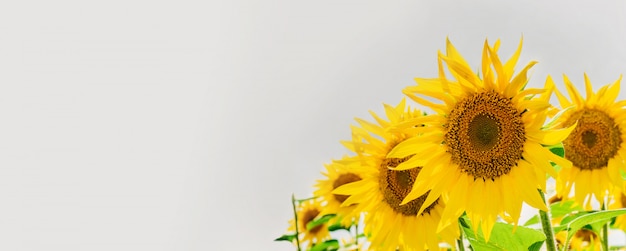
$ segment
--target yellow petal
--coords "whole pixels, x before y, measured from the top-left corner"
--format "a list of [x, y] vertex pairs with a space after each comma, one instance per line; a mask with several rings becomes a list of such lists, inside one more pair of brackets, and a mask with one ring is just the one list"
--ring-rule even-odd
[[541, 144], [546, 145], [555, 145], [560, 143], [565, 140], [576, 127], [577, 123], [567, 128], [558, 129], [546, 130], [539, 131], [532, 134], [527, 135], [528, 138], [536, 141]]
[[506, 62], [504, 66], [504, 70], [507, 76], [512, 76], [514, 72], [514, 68], [518, 60], [521, 53], [523, 42], [523, 35], [520, 39], [520, 41], [516, 51], [507, 62]]
[[570, 96], [574, 102], [577, 106], [581, 107], [585, 104], [584, 103], [581, 96], [575, 87], [569, 79], [565, 74], [563, 74], [563, 78], [566, 86], [566, 88]]

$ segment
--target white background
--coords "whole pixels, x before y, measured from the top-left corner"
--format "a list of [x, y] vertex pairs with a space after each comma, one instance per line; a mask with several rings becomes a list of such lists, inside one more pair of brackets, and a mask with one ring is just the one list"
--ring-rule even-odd
[[444, 50], [447, 35], [477, 70], [484, 39], [502, 39], [501, 54], [508, 58], [523, 35], [525, 43], [518, 69], [531, 59], [541, 62], [532, 70], [531, 86], [542, 85], [548, 73], [553, 75], [559, 87], [563, 87], [560, 75], [565, 72], [581, 87], [583, 71], [589, 74], [596, 88], [617, 79], [626, 69], [626, 5], [618, 1], [587, 2], [565, 1], [400, 1], [283, 1], [214, 2], [208, 1], [103, 1], [94, 4], [83, 1], [17, 1], [0, 3], [0, 250], [294, 250], [290, 244], [271, 241], [285, 232], [291, 217], [290, 196], [309, 197], [325, 163], [347, 153], [337, 141], [350, 138], [349, 126], [355, 116], [369, 119], [368, 110], [382, 112], [382, 103], [396, 104], [402, 96], [401, 89], [414, 84], [413, 77], [436, 77], [436, 50]]

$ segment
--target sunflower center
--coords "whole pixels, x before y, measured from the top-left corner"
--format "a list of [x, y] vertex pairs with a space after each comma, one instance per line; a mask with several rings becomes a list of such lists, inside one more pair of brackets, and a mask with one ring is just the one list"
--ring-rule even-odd
[[462, 100], [450, 111], [446, 127], [445, 142], [452, 157], [452, 161], [457, 164], [463, 172], [477, 179], [494, 179], [510, 172], [511, 168], [522, 158], [523, 148], [526, 138], [524, 125], [522, 119], [522, 114], [509, 99], [494, 91], [476, 93]]
[[[301, 220], [303, 229], [305, 229], [307, 228], [307, 224], [312, 221], [319, 215], [320, 211], [316, 209], [309, 209], [311, 210], [307, 210], [303, 215]], [[323, 225], [319, 225], [309, 230], [308, 232], [312, 233], [316, 233], [322, 229]]]
[[[341, 174], [333, 183], [333, 189], [334, 189], [343, 185], [361, 180], [361, 179], [358, 175], [351, 173], [344, 173], [346, 174]], [[349, 197], [349, 195], [345, 195], [333, 194], [336, 200], [342, 203]]]
[[469, 125], [468, 132], [472, 145], [475, 149], [488, 150], [494, 147], [498, 141], [499, 128], [497, 122], [486, 114], [479, 114], [473, 118]]
[[[388, 158], [383, 161], [380, 166], [380, 188], [384, 196], [385, 202], [396, 212], [408, 216], [416, 216], [428, 196], [429, 192], [406, 204], [400, 205], [402, 201], [411, 191], [416, 178], [422, 167], [417, 167], [406, 170], [397, 171], [388, 169], [391, 167], [396, 167], [401, 163], [409, 159], [411, 156], [403, 158]], [[438, 199], [427, 207], [422, 214], [427, 213], [438, 203]]]
[[576, 238], [580, 239], [584, 242], [590, 242], [593, 240], [597, 240], [598, 236], [592, 231], [587, 229], [582, 229], [578, 230], [575, 235]]
[[620, 200], [622, 204], [621, 203], [622, 207], [622, 208], [626, 208], [626, 197], [623, 193], [619, 193], [621, 194]]
[[597, 139], [597, 135], [595, 132], [591, 131], [586, 131], [582, 133], [582, 140], [583, 144], [589, 148], [592, 148], [596, 143]]
[[576, 167], [587, 170], [600, 169], [606, 167], [610, 158], [616, 155], [622, 141], [620, 135], [620, 131], [614, 120], [603, 111], [592, 109], [583, 109], [572, 114], [565, 123], [566, 127], [578, 122], [577, 126], [563, 143], [566, 153], [565, 157], [573, 163]]

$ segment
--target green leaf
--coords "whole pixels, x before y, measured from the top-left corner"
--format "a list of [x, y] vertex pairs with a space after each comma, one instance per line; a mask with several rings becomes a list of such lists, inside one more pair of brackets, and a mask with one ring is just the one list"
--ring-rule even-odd
[[339, 223], [339, 222], [329, 226], [328, 229], [330, 231], [345, 230], [350, 231], [350, 227], [346, 227], [341, 224], [342, 223]]
[[540, 220], [538, 215], [534, 215], [533, 217], [528, 220], [524, 223], [524, 226], [528, 226], [540, 223]]
[[299, 203], [302, 203], [307, 201], [310, 200], [316, 199], [318, 197], [312, 197], [308, 198], [295, 200]]
[[528, 250], [531, 251], [540, 251], [542, 246], [543, 246], [544, 242], [545, 241], [538, 241], [540, 242], [536, 242], [529, 247]]
[[583, 207], [576, 205], [574, 201], [559, 201], [561, 202], [554, 203], [550, 206], [550, 210], [552, 218], [557, 218], [562, 217], [570, 213], [577, 211], [583, 211]]
[[[516, 250], [525, 251], [536, 245], [542, 246], [536, 243], [541, 243], [545, 240], [545, 236], [541, 231], [521, 226], [518, 226], [513, 234], [513, 225], [497, 222], [493, 228], [489, 242], [485, 242], [482, 232], [479, 229], [478, 233], [474, 233], [470, 227], [466, 227], [462, 224], [462, 229], [474, 250], [506, 250], [511, 251]], [[467, 225], [472, 223], [466, 218], [462, 218]]]
[[564, 147], [562, 143], [559, 143], [559, 144], [551, 146], [549, 146], [549, 150], [556, 155], [561, 156], [559, 157], [564, 157], [565, 152], [564, 151]]
[[338, 250], [340, 246], [338, 241], [334, 239], [332, 239], [324, 242], [315, 244], [309, 251], [334, 251]]
[[310, 230], [318, 226], [320, 226], [326, 223], [336, 215], [334, 214], [328, 214], [321, 217], [307, 223], [306, 228], [307, 226], [307, 230]]
[[567, 229], [568, 233], [566, 243], [568, 243], [571, 238], [578, 230], [587, 225], [604, 224], [608, 222], [613, 218], [621, 215], [626, 214], [626, 209], [617, 209], [615, 210], [611, 210], [594, 212], [582, 215], [570, 221], [567, 225]]
[[[573, 212], [583, 211], [582, 207], [576, 205], [574, 201], [560, 201], [550, 205], [550, 211], [552, 219], [563, 217]], [[528, 226], [540, 223], [540, 219], [538, 215], [535, 215], [524, 223], [524, 226]], [[565, 223], [560, 223], [563, 224]]]
[[295, 233], [293, 234], [287, 234], [283, 235], [280, 237], [274, 240], [275, 241], [285, 241], [294, 242], [292, 241], [296, 238], [296, 234]]

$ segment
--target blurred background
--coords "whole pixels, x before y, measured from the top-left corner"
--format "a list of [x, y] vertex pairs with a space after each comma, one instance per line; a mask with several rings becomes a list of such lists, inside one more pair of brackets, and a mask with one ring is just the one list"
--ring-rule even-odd
[[[626, 3], [619, 1], [427, 1], [379, 2], [371, 1], [128, 1], [85, 2], [81, 1], [18, 1], [0, 3], [0, 250], [295, 250], [289, 243], [272, 241], [286, 231], [291, 214], [290, 196], [309, 197], [325, 163], [348, 153], [338, 142], [351, 137], [349, 127], [355, 117], [371, 119], [367, 110], [382, 112], [382, 103], [397, 104], [403, 96], [400, 90], [414, 83], [413, 78], [437, 76], [437, 50], [445, 50], [445, 38], [449, 38], [472, 66], [478, 69], [483, 42], [502, 39], [500, 54], [508, 59], [524, 36], [524, 47], [518, 65], [522, 66], [532, 59], [541, 62], [532, 69], [529, 86], [541, 86], [549, 73], [562, 89], [561, 74], [566, 73], [579, 88], [583, 86], [583, 72], [588, 73], [596, 89], [615, 80], [626, 71]], [[525, 217], [536, 213], [526, 208]]]

